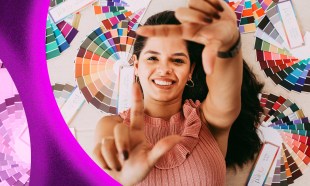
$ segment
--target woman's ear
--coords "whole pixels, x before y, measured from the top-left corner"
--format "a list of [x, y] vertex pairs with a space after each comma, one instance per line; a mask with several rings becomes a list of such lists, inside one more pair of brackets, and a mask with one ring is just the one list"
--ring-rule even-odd
[[134, 74], [137, 75], [138, 73], [138, 59], [136, 55], [134, 54], [132, 57], [132, 59], [134, 67]]

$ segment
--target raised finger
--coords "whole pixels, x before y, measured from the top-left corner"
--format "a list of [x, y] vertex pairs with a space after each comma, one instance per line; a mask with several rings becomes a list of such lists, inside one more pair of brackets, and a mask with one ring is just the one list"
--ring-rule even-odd
[[101, 145], [103, 144], [99, 143], [98, 143], [95, 148], [93, 152], [93, 154], [98, 165], [102, 168], [107, 170], [111, 170], [111, 169], [107, 164], [103, 157], [103, 156], [101, 152]]
[[189, 0], [189, 8], [191, 8], [199, 11], [212, 17], [216, 19], [220, 19], [219, 12], [209, 1], [199, 0]]
[[136, 81], [133, 85], [132, 90], [132, 96], [133, 96], [131, 109], [130, 112], [130, 130], [138, 130], [144, 132], [144, 110], [143, 97], [142, 92], [140, 86]]
[[216, 60], [218, 51], [221, 45], [221, 42], [219, 41], [214, 40], [208, 43], [207, 43], [203, 51], [202, 56], [203, 61], [203, 65], [205, 72], [207, 75], [211, 75], [214, 69], [214, 65]]
[[190, 8], [180, 7], [182, 8], [179, 8], [175, 11], [175, 15], [178, 20], [183, 23], [190, 22], [190, 23], [194, 23], [203, 24], [203, 25], [212, 23], [213, 19], [211, 13], [210, 15]]
[[121, 157], [123, 162], [124, 161], [127, 160], [129, 156], [129, 148], [130, 146], [129, 141], [130, 143], [129, 136], [129, 129], [126, 125], [122, 124], [119, 124], [115, 126], [114, 131], [115, 142], [118, 153]]
[[119, 161], [117, 156], [118, 156], [117, 150], [116, 148], [114, 139], [111, 137], [105, 137], [107, 138], [103, 138], [102, 143], [101, 150], [103, 157], [105, 160], [108, 166], [113, 170], [121, 171], [121, 165]]
[[180, 25], [156, 25], [152, 26], [143, 26], [138, 28], [136, 32], [139, 35], [146, 37], [181, 37], [182, 35], [182, 26]]

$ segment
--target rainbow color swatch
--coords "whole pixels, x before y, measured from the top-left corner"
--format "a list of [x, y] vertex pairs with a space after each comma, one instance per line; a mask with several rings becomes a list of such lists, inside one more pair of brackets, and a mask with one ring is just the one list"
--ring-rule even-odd
[[309, 118], [305, 116], [302, 109], [295, 103], [291, 100], [283, 97], [272, 94], [261, 94], [260, 103], [264, 111], [261, 117], [262, 124], [259, 129], [263, 132], [263, 139], [274, 144], [276, 144], [280, 147], [280, 151], [273, 166], [268, 175], [264, 185], [288, 185], [294, 183], [294, 180], [302, 176], [306, 169], [310, 167], [310, 147], [309, 149], [310, 141], [309, 139], [310, 135], [310, 125]]
[[[87, 102], [91, 104], [101, 111], [116, 114], [118, 111], [118, 86], [120, 67], [130, 65], [131, 50], [136, 38], [136, 30], [143, 15], [146, 9], [146, 6], [133, 12], [125, 9], [131, 5], [131, 4], [118, 0], [109, 0], [107, 1], [100, 1], [94, 5], [94, 11], [100, 21], [102, 26], [96, 29], [90, 34], [88, 36], [80, 46], [75, 62], [75, 76], [78, 86], [85, 98]], [[147, 5], [151, 1], [143, 1], [143, 3]]]
[[255, 32], [256, 28], [257, 28], [257, 24], [261, 17], [265, 15], [269, 7], [275, 6], [276, 3], [272, 0], [225, 0], [226, 3], [235, 11], [237, 18], [237, 24], [239, 28], [240, 33], [244, 33]]
[[[72, 41], [76, 36], [78, 32], [78, 30], [64, 20], [56, 24], [49, 17], [47, 18], [46, 29], [46, 56], [47, 60], [54, 58], [58, 56], [64, 51], [69, 48], [70, 44]], [[61, 3], [65, 1], [63, 0], [52, 0], [50, 3], [50, 7], [52, 7], [56, 6]]]

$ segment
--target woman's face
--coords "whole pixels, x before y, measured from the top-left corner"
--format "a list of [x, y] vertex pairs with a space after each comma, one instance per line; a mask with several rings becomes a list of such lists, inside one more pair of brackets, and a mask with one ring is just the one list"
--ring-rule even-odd
[[140, 82], [142, 87], [145, 99], [152, 99], [158, 101], [172, 101], [181, 100], [183, 91], [187, 81], [191, 78], [191, 74], [194, 68], [191, 68], [189, 56], [186, 45], [185, 41], [181, 39], [175, 38], [155, 37], [151, 37], [153, 38], [148, 38], [144, 47], [140, 54], [139, 60], [135, 59], [135, 72], [139, 77]]

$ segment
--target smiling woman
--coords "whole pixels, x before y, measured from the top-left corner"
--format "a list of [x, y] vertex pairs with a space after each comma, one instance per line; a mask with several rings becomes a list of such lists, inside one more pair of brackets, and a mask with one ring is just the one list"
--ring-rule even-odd
[[178, 8], [176, 12], [166, 11], [150, 17], [143, 26], [137, 31], [139, 35], [134, 46], [134, 59], [135, 75], [140, 79], [133, 87], [133, 100], [132, 107], [118, 116], [108, 116], [101, 119], [97, 125], [96, 134], [97, 145], [94, 150], [98, 163], [108, 174], [121, 183], [125, 185], [225, 185], [225, 156], [227, 165], [241, 165], [253, 157], [260, 147], [260, 142], [256, 132], [256, 125], [260, 108], [257, 95], [261, 87], [242, 59], [242, 53], [240, 49], [240, 37], [235, 23], [236, 19], [234, 14], [224, 2], [215, 0], [210, 1], [196, 0], [190, 2], [188, 8]]

